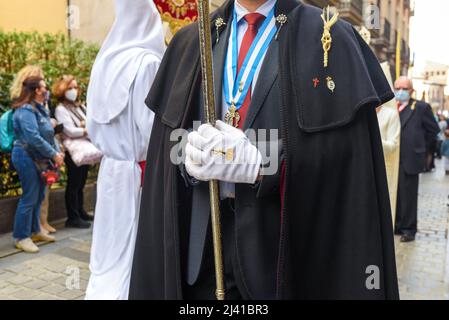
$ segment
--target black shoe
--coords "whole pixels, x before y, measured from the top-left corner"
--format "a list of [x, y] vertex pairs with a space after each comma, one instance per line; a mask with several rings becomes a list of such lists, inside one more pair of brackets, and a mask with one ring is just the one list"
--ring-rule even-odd
[[82, 213], [81, 215], [80, 213], [80, 218], [85, 221], [94, 221], [94, 216], [87, 213]]
[[91, 227], [91, 224], [88, 222], [81, 219], [77, 219], [79, 220], [67, 220], [65, 224], [66, 227], [69, 228], [86, 229], [87, 229]]
[[405, 234], [401, 236], [400, 241], [400, 242], [404, 242], [403, 243], [415, 241], [415, 236], [413, 235], [409, 235]]

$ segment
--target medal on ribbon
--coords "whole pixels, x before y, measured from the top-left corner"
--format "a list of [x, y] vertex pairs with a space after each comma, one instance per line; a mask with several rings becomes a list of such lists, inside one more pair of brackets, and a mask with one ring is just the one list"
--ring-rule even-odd
[[247, 54], [238, 74], [237, 75], [238, 57], [237, 19], [236, 11], [234, 14], [231, 27], [230, 44], [228, 48], [223, 82], [225, 99], [228, 106], [228, 110], [224, 119], [227, 124], [238, 127], [240, 119], [239, 109], [241, 108], [248, 93], [258, 66], [267, 51], [269, 46], [277, 31], [274, 8], [266, 18], [259, 30]]

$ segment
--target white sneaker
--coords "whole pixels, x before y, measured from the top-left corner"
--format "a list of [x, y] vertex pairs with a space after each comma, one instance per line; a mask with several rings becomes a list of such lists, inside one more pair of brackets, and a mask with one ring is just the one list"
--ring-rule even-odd
[[15, 248], [22, 250], [27, 253], [37, 253], [39, 252], [39, 248], [35, 245], [31, 239], [32, 238], [27, 238], [16, 242], [15, 246], [17, 247]]
[[56, 241], [55, 237], [42, 232], [38, 232], [40, 233], [34, 234], [31, 238], [31, 240], [35, 242], [42, 242], [40, 241], [47, 242], [54, 242]]

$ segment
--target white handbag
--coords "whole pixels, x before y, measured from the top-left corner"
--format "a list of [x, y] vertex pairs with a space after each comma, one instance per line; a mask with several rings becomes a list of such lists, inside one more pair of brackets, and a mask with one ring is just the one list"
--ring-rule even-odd
[[92, 144], [89, 140], [85, 138], [81, 138], [77, 139], [66, 138], [63, 143], [64, 147], [69, 153], [73, 161], [77, 166], [88, 165], [92, 165], [96, 164], [100, 162], [103, 156], [101, 151]]
[[[102, 158], [102, 153], [87, 137], [79, 138], [73, 138], [65, 137], [63, 143], [64, 147], [69, 153], [75, 165], [79, 166], [88, 165], [92, 165], [96, 164], [100, 162]], [[73, 117], [74, 115], [80, 122], [84, 120], [80, 115], [68, 109], [72, 117], [72, 120], [75, 126], [79, 127]], [[86, 111], [82, 105], [81, 110], [85, 116]]]

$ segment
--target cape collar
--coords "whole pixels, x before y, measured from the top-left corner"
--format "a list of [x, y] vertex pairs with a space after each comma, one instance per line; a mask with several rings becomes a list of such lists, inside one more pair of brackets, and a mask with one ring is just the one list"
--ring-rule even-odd
[[[234, 6], [234, 0], [226, 0], [212, 15], [212, 29], [216, 29], [216, 32], [212, 32], [212, 36], [214, 42], [217, 38], [225, 28], [222, 27], [224, 22], [230, 21]], [[275, 6], [275, 16], [277, 17], [281, 15], [287, 16], [292, 10], [299, 6], [303, 5], [301, 1], [295, 0], [278, 0]]]

